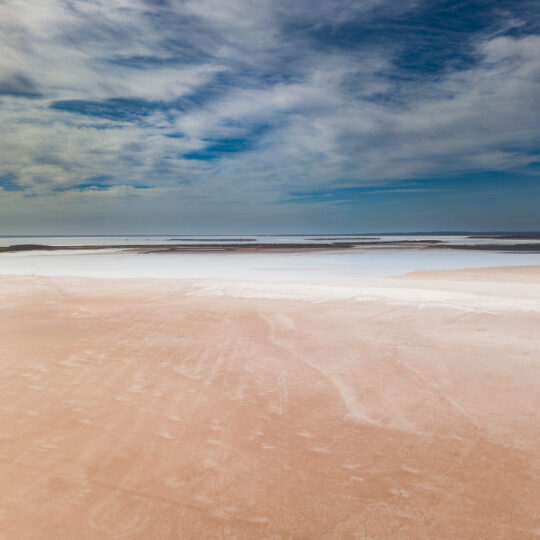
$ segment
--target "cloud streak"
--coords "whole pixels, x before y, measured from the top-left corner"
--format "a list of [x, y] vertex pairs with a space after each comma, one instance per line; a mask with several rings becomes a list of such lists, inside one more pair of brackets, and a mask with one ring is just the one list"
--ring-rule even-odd
[[[295, 210], [307, 224], [317, 219], [325, 198], [311, 197], [293, 203], [295, 193], [347, 192], [352, 189], [381, 186], [383, 192], [401, 193], [400, 187], [413, 181], [427, 183], [416, 193], [428, 193], [437, 187], [437, 178], [471, 178], [492, 172], [535, 177], [540, 157], [540, 43], [538, 9], [529, 1], [489, 3], [471, 2], [459, 11], [453, 2], [374, 0], [324, 3], [271, 1], [76, 0], [7, 0], [0, 5], [0, 99], [2, 159], [0, 163], [1, 225], [9, 227], [31, 198], [41, 200], [35, 223], [46, 222], [68, 200], [92, 221], [104, 196], [122, 216], [121, 206], [136, 198], [156, 211], [160, 205], [199, 209], [199, 223], [218, 215], [232, 227], [247, 204], [266, 216], [267, 225], [281, 222], [283, 212]], [[194, 217], [179, 211], [172, 224], [181, 228]], [[346, 227], [351, 215], [333, 216]], [[325, 202], [328, 215], [334, 215], [332, 201]], [[147, 228], [162, 227], [148, 218]], [[351, 211], [359, 198], [350, 198]]]

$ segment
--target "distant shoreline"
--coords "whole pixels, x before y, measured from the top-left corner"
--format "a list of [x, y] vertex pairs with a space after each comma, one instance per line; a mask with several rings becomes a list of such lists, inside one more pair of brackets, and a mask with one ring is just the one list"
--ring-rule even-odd
[[[75, 245], [23, 244], [15, 244], [8, 246], [0, 247], [0, 253], [17, 253], [37, 251], [88, 251], [118, 249], [140, 253], [167, 253], [214, 252], [218, 251], [229, 252], [296, 252], [342, 250], [363, 248], [370, 249], [385, 248], [442, 250], [491, 251], [526, 253], [540, 253], [540, 242], [522, 243], [509, 244], [500, 242], [485, 244], [452, 244], [437, 240], [394, 240], [390, 241], [361, 239], [357, 240], [337, 241], [333, 239], [324, 242], [320, 241], [308, 242], [275, 243], [242, 241], [236, 238], [234, 242], [222, 242], [183, 244], [113, 244]], [[494, 240], [522, 239], [521, 238], [493, 237]], [[488, 237], [476, 237], [479, 239]]]

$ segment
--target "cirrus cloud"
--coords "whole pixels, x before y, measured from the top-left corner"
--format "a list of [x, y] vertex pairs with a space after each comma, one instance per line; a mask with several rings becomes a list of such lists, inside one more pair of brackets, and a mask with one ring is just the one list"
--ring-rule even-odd
[[[324, 3], [271, 1], [82, 0], [7, 0], [0, 5], [0, 105], [1, 179], [2, 225], [14, 223], [14, 215], [32, 206], [36, 225], [61, 212], [62, 204], [79, 207], [90, 224], [105, 196], [120, 216], [122, 203], [158, 208], [173, 203], [177, 209], [198, 207], [200, 222], [221, 214], [224, 223], [238, 223], [237, 214], [249, 206], [279, 223], [286, 208], [316, 222], [322, 208], [345, 228], [358, 200], [352, 197], [342, 220], [336, 212], [336, 200], [324, 202], [317, 194], [380, 186], [412, 193], [407, 186], [415, 182], [417, 193], [431, 192], [451, 177], [472, 183], [489, 173], [536, 177], [540, 155], [540, 49], [538, 9], [530, 1], [501, 2], [495, 7], [473, 1], [457, 12], [452, 2], [373, 0]], [[174, 219], [174, 225], [185, 226], [181, 211]], [[492, 212], [495, 225], [502, 202]], [[148, 216], [148, 229], [155, 225]]]

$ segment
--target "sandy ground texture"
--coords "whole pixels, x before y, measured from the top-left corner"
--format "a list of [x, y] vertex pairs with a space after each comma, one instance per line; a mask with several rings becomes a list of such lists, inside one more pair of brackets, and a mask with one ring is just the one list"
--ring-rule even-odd
[[[222, 288], [170, 280], [113, 280], [31, 277], [0, 277], [0, 539], [140, 538], [149, 539], [289, 538], [366, 539], [540, 539], [540, 267], [423, 273], [363, 286], [379, 291], [377, 298], [360, 293], [343, 298], [290, 299], [257, 297], [258, 288], [237, 286], [233, 295]], [[394, 301], [392, 292], [409, 291]], [[430, 291], [441, 301], [429, 303]], [[413, 301], [422, 290], [424, 301]]]

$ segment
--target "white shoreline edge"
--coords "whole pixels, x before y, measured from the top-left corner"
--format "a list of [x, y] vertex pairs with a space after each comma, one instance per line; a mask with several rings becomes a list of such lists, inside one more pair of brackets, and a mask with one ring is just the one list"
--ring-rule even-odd
[[[434, 278], [407, 280], [403, 279], [414, 272], [408, 272], [400, 276], [344, 283], [281, 281], [272, 281], [237, 279], [154, 277], [123, 277], [119, 276], [91, 277], [65, 275], [19, 274], [0, 274], [0, 279], [37, 278], [56, 280], [87, 280], [120, 281], [128, 283], [160, 281], [166, 283], [176, 283], [182, 286], [185, 295], [193, 297], [224, 297], [272, 300], [297, 300], [313, 302], [345, 301], [354, 302], [380, 302], [396, 306], [415, 306], [419, 308], [441, 308], [472, 312], [494, 313], [511, 312], [540, 313], [540, 283], [520, 283], [509, 281], [502, 282], [479, 278], [473, 281], [459, 281], [446, 277], [437, 279], [437, 273], [446, 272], [455, 272], [456, 270], [421, 271], [434, 274]], [[464, 268], [463, 271], [490, 269], [508, 270], [519, 269], [519, 266]], [[540, 265], [530, 265], [524, 267], [540, 269]]]

